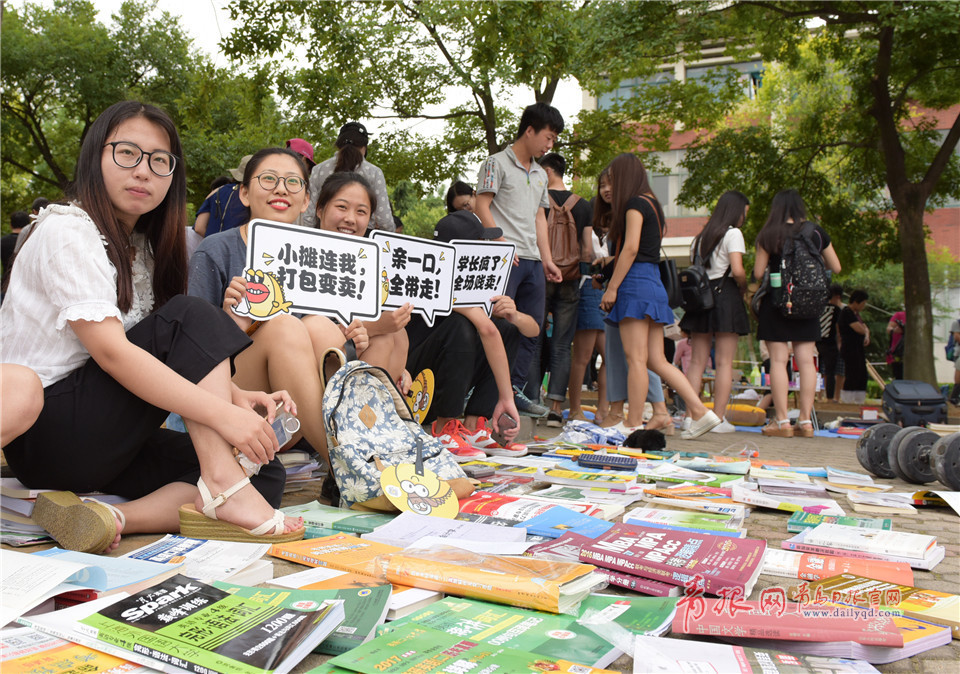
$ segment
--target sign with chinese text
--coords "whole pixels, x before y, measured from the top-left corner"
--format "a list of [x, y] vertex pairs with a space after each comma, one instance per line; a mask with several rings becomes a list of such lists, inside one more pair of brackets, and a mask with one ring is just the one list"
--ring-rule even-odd
[[448, 315], [452, 312], [454, 271], [456, 251], [452, 244], [376, 230], [369, 237], [379, 247], [380, 261], [380, 280], [386, 296], [382, 309], [397, 309], [409, 302], [413, 307], [413, 312], [422, 315], [426, 323], [432, 327], [436, 316]]
[[505, 293], [515, 251], [515, 244], [503, 242], [464, 240], [456, 240], [449, 242], [456, 247], [456, 257], [453, 284], [453, 307], [483, 306], [489, 316], [492, 309], [491, 298]]

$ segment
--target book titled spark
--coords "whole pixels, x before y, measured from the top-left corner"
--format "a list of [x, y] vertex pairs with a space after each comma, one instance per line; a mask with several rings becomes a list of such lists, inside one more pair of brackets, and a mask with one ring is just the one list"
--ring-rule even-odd
[[675, 585], [694, 583], [707, 593], [716, 594], [723, 588], [742, 588], [744, 597], [749, 595], [761, 570], [766, 543], [762, 540], [745, 538], [741, 539], [705, 534], [696, 534], [624, 524], [618, 524], [592, 542], [581, 546], [580, 558], [583, 562]]

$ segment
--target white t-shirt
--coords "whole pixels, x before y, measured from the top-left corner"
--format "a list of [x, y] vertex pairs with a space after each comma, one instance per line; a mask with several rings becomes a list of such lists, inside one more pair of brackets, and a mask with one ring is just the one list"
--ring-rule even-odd
[[[707, 270], [709, 279], [714, 280], [721, 278], [726, 271], [729, 265], [729, 254], [732, 252], [738, 252], [742, 254], [746, 253], [744, 238], [741, 230], [736, 227], [729, 227], [720, 243], [716, 247], [712, 253], [709, 260], [710, 264]], [[692, 243], [691, 248], [691, 259], [693, 256], [694, 252]]]
[[89, 360], [89, 354], [67, 322], [81, 320], [98, 322], [112, 316], [121, 320], [126, 331], [149, 314], [154, 304], [152, 284], [153, 258], [144, 236], [136, 232], [130, 239], [137, 252], [133, 264], [133, 298], [130, 310], [124, 314], [117, 307], [116, 270], [106, 255], [107, 243], [87, 214], [78, 207], [52, 204], [42, 211], [36, 223], [35, 230], [18, 255], [0, 314], [0, 362], [22, 364], [35, 371], [45, 387], [62, 379]]

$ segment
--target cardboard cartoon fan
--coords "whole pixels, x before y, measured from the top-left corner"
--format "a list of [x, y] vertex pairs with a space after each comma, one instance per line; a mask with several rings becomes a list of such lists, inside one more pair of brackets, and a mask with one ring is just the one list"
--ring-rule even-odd
[[449, 484], [439, 478], [437, 474], [423, 465], [421, 439], [417, 438], [416, 459], [415, 464], [405, 463], [384, 467], [381, 473], [380, 482], [382, 490], [390, 502], [401, 511], [409, 511], [423, 515], [452, 519], [459, 513], [459, 500]]
[[431, 404], [433, 397], [435, 379], [432, 370], [428, 369], [424, 369], [414, 378], [409, 391], [406, 396], [407, 403], [417, 424], [423, 424], [425, 420]]

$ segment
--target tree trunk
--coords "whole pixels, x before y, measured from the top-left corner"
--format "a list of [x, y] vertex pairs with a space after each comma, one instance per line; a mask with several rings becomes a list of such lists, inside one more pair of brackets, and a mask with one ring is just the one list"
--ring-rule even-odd
[[918, 186], [912, 185], [901, 191], [900, 198], [894, 200], [898, 210], [899, 236], [904, 280], [904, 303], [906, 314], [904, 360], [904, 378], [924, 381], [936, 386], [937, 382], [933, 357], [933, 332], [931, 287], [927, 262], [925, 232], [923, 220], [925, 201]]

